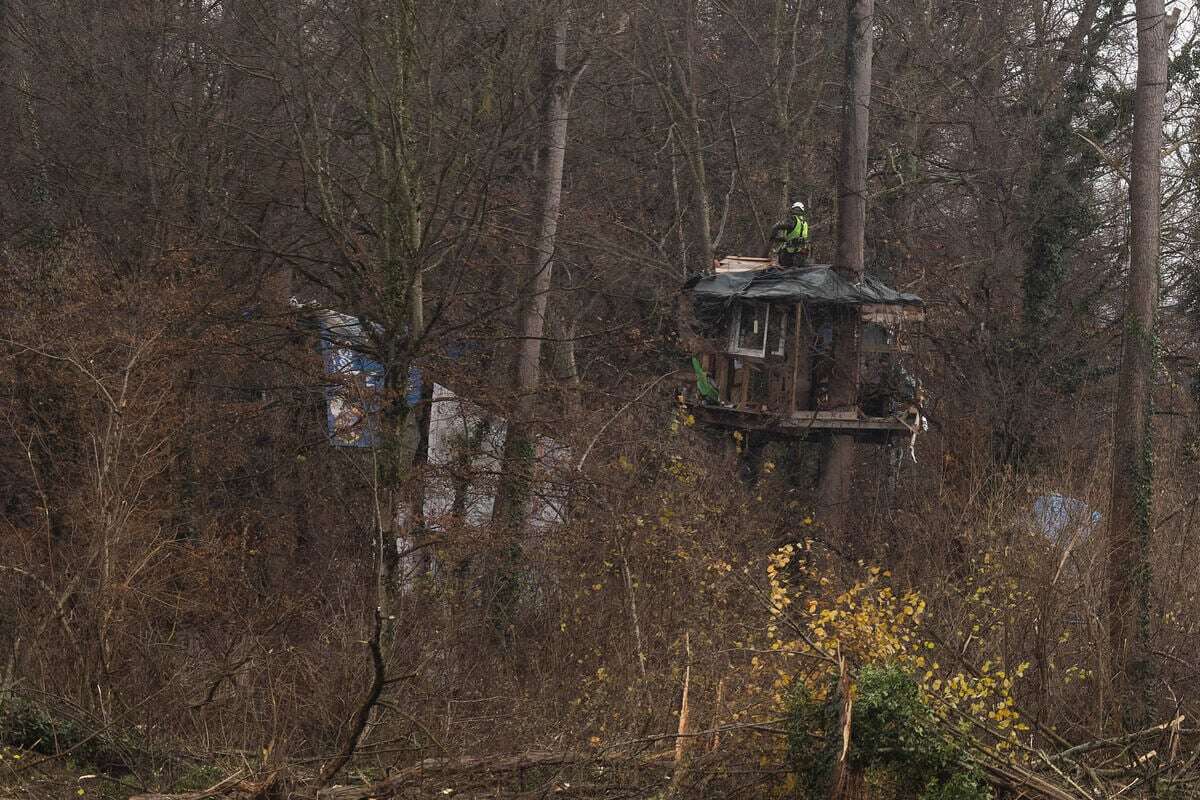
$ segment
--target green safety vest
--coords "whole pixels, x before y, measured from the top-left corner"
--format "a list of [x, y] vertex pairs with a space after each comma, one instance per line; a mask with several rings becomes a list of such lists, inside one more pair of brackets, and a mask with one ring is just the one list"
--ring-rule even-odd
[[794, 216], [794, 225], [785, 235], [785, 244], [784, 249], [789, 252], [798, 252], [807, 243], [809, 236], [809, 225], [806, 219], [799, 216]]

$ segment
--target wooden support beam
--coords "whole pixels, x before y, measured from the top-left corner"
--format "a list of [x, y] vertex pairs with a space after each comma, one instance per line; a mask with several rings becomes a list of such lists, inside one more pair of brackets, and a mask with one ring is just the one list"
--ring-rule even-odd
[[715, 367], [715, 381], [719, 396], [722, 401], [728, 400], [730, 393], [729, 368], [729, 357], [722, 353], [717, 353], [712, 356]]
[[794, 311], [794, 327], [792, 341], [792, 384], [790, 393], [789, 412], [794, 413], [799, 410], [810, 408], [812, 388], [812, 355], [810, 351], [811, 334], [809, 330], [810, 325], [803, 303], [796, 303]]

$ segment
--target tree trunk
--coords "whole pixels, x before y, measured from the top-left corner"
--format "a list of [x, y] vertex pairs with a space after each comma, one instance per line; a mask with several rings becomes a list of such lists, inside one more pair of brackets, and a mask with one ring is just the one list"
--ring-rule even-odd
[[[653, 81], [663, 108], [671, 120], [669, 136], [673, 136], [671, 153], [672, 187], [676, 205], [676, 218], [679, 228], [681, 258], [685, 272], [706, 272], [711, 270], [715, 253], [714, 236], [712, 230], [712, 204], [708, 196], [702, 113], [696, 88], [695, 57], [698, 41], [696, 0], [683, 0], [678, 4], [682, 18], [684, 53], [678, 55], [672, 45], [672, 35], [663, 22], [667, 18], [666, 14], [658, 19], [666, 77], [659, 77], [658, 66], [642, 74]], [[692, 197], [699, 251], [697, 268], [689, 271], [687, 253], [691, 250], [687, 245], [681, 210], [679, 181], [675, 158], [674, 142], [678, 142], [692, 182]]]
[[[384, 330], [377, 340], [387, 402], [381, 413], [376, 482], [380, 492], [378, 602], [382, 612], [381, 644], [387, 654], [395, 643], [401, 594], [408, 586], [414, 561], [406, 556], [420, 543], [421, 482], [414, 479], [414, 465], [422, 439], [421, 416], [408, 407], [410, 374], [426, 331], [421, 253], [423, 247], [422, 188], [411, 145], [416, 137], [413, 121], [417, 28], [414, 0], [396, 0], [381, 31], [384, 50], [392, 58], [386, 79], [380, 80], [374, 67], [364, 63], [366, 117], [374, 152], [373, 177], [383, 191], [374, 226], [379, 235], [377, 256], [383, 278]], [[359, 23], [366, 32], [379, 22], [366, 12]]]
[[[852, 282], [861, 282], [864, 271], [864, 251], [867, 189], [866, 185], [873, 42], [873, 0], [849, 0], [846, 48], [846, 74], [843, 105], [843, 126], [839, 169], [838, 240], [834, 268]], [[838, 534], [843, 532], [854, 462], [854, 437], [849, 435], [833, 435], [822, 469], [819, 489], [821, 513], [825, 527]], [[837, 309], [834, 326], [833, 356], [834, 364], [830, 390], [831, 406], [838, 409], [852, 409], [857, 405], [859, 317], [857, 308]]]
[[558, 383], [563, 405], [563, 416], [572, 424], [577, 423], [582, 413], [581, 387], [577, 361], [575, 344], [578, 327], [578, 319], [568, 320], [560, 315], [553, 315], [550, 322], [554, 339], [551, 350], [555, 376]]
[[1152, 469], [1151, 388], [1154, 367], [1155, 319], [1159, 290], [1160, 202], [1161, 158], [1169, 40], [1175, 17], [1167, 18], [1163, 0], [1136, 0], [1138, 56], [1130, 180], [1131, 231], [1130, 266], [1124, 322], [1122, 360], [1114, 422], [1114, 446], [1109, 527], [1109, 628], [1115, 696], [1124, 705], [1127, 725], [1139, 725], [1149, 711], [1150, 662], [1148, 652], [1151, 514], [1153, 495]]
[[696, 9], [692, 2], [688, 2], [686, 18], [687, 52], [686, 73], [680, 75], [682, 90], [686, 93], [689, 131], [691, 140], [689, 151], [692, 176], [695, 183], [695, 197], [702, 253], [702, 272], [710, 271], [715, 257], [715, 248], [711, 221], [712, 211], [708, 193], [701, 125], [701, 117], [695, 79], [695, 49], [697, 44], [696, 19]]
[[[535, 445], [532, 421], [535, 409], [535, 395], [540, 382], [540, 361], [545, 330], [548, 298], [552, 280], [560, 208], [571, 95], [579, 70], [569, 74], [565, 64], [568, 10], [560, 10], [551, 28], [543, 57], [544, 87], [542, 130], [542, 153], [539, 159], [539, 210], [531, 260], [532, 271], [527, 282], [528, 295], [521, 311], [521, 340], [515, 366], [517, 401], [510, 418], [505, 442], [502, 472], [496, 494], [493, 516], [497, 529], [505, 539], [500, 544], [507, 556], [499, 559], [499, 571], [511, 572], [518, 546], [518, 538], [525, 516], [533, 477]], [[498, 575], [489, 589], [487, 601], [492, 609], [505, 614], [513, 601], [510, 576]]]

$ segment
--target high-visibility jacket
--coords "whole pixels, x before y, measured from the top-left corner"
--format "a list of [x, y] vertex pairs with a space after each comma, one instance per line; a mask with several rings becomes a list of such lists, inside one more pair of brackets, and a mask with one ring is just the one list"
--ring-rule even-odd
[[772, 242], [778, 242], [777, 249], [790, 253], [798, 253], [804, 250], [807, 245], [809, 237], [809, 223], [805, 217], [794, 214], [786, 221], [776, 224], [772, 230]]
[[806, 219], [798, 215], [793, 215], [791, 219], [791, 226], [785, 235], [784, 247], [782, 248], [787, 252], [800, 252], [808, 242], [809, 236], [809, 224]]

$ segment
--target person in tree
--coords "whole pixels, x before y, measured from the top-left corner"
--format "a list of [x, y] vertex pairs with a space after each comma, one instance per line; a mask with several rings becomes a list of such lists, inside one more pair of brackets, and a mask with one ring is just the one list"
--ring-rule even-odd
[[788, 218], [773, 227], [770, 239], [773, 253], [777, 254], [780, 267], [804, 267], [807, 263], [809, 240], [809, 225], [806, 208], [802, 202], [798, 201], [791, 204]]

